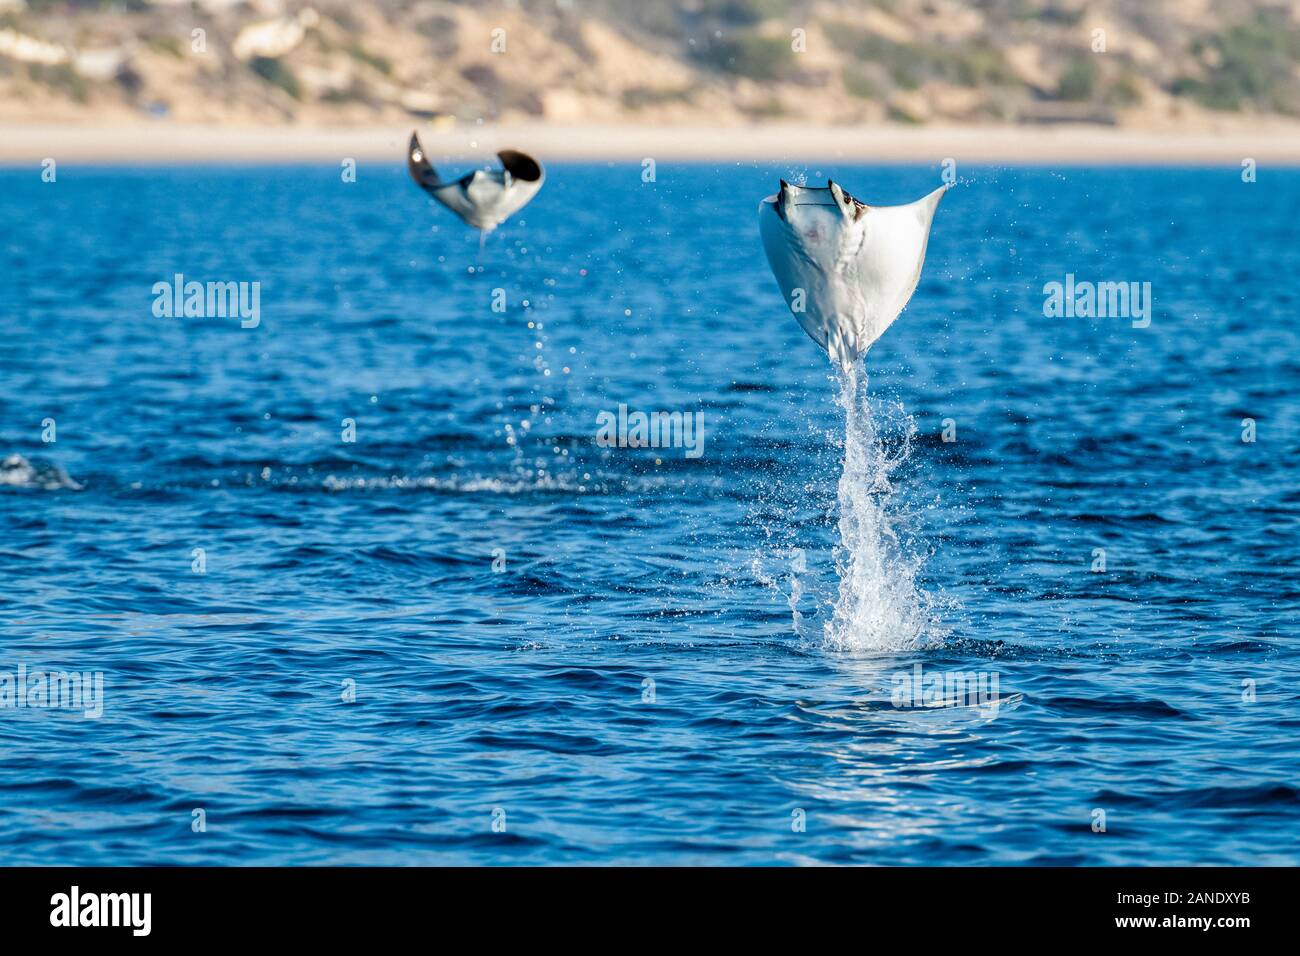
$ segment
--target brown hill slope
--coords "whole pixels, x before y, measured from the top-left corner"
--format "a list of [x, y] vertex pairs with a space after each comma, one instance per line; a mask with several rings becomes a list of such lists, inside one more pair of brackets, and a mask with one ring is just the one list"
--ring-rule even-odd
[[484, 3], [435, 0], [194, 0], [128, 0], [124, 3], [0, 0], [0, 118], [17, 122], [129, 122], [155, 116], [207, 124], [398, 124], [414, 119], [441, 122], [556, 122], [727, 125], [769, 120], [806, 123], [1037, 123], [1067, 120], [1154, 128], [1203, 126], [1220, 114], [1300, 116], [1300, 5], [1253, 0], [892, 0], [850, 3], [773, 0], [522, 0]]

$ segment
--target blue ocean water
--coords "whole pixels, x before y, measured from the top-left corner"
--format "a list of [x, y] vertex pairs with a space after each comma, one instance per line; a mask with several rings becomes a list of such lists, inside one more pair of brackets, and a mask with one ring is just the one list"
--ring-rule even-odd
[[[398, 166], [362, 166], [354, 184], [329, 167], [78, 169], [0, 171], [0, 456], [21, 455], [0, 471], [0, 677], [51, 671], [102, 672], [102, 716], [38, 705], [0, 708], [0, 864], [1296, 864], [1300, 859], [1297, 533], [1300, 529], [1296, 228], [1300, 172], [1265, 169], [1247, 184], [1237, 170], [965, 168], [940, 208], [913, 303], [867, 356], [868, 487], [854, 498], [861, 574], [848, 575], [840, 534], [845, 412], [825, 358], [787, 312], [757, 242], [756, 204], [779, 180], [836, 181], [869, 203], [910, 202], [938, 184], [939, 168], [661, 164], [648, 184], [639, 164], [553, 165], [539, 198], [485, 242], [419, 193]], [[153, 286], [174, 277], [260, 283], [260, 322], [155, 316]], [[1150, 282], [1152, 322], [1044, 316], [1044, 283], [1075, 280]], [[597, 415], [628, 410], [704, 413], [703, 450], [600, 447]], [[938, 708], [898, 690], [956, 674], [982, 674], [988, 696]]]

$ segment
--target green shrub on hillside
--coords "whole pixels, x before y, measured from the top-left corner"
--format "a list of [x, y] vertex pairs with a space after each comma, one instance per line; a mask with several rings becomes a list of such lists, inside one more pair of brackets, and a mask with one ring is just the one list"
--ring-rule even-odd
[[1136, 79], [1131, 73], [1125, 73], [1109, 86], [1104, 97], [1106, 104], [1113, 107], [1130, 107], [1140, 104], [1143, 98]]
[[391, 75], [393, 67], [391, 61], [382, 55], [371, 53], [358, 43], [351, 43], [345, 48], [347, 53], [353, 58], [368, 65], [384, 75]]
[[37, 82], [53, 90], [64, 92], [75, 101], [79, 103], [86, 103], [89, 98], [89, 85], [85, 79], [76, 72], [69, 63], [55, 65], [27, 64], [28, 75]]
[[786, 16], [792, 5], [788, 0], [704, 0], [700, 4], [699, 15], [733, 25], [752, 26], [770, 18]]
[[1078, 57], [1067, 68], [1060, 79], [1058, 93], [1061, 99], [1069, 101], [1085, 101], [1091, 98], [1096, 82], [1096, 71], [1092, 61], [1084, 57]]
[[888, 74], [895, 85], [904, 89], [915, 89], [928, 80], [939, 80], [967, 87], [981, 87], [994, 85], [1015, 85], [1020, 82], [1006, 62], [1002, 53], [986, 42], [954, 47], [915, 43], [899, 43], [868, 31], [837, 24], [827, 31], [832, 41], [838, 48], [865, 63], [879, 64]]
[[856, 70], [847, 68], [842, 71], [842, 81], [847, 92], [851, 95], [860, 98], [874, 100], [880, 97], [880, 92], [870, 78]]
[[672, 103], [689, 103], [692, 98], [692, 90], [688, 88], [674, 88], [668, 89], [637, 86], [623, 91], [621, 98], [623, 105], [629, 109], [636, 110], [651, 106]]
[[740, 34], [715, 40], [706, 49], [694, 55], [696, 59], [716, 69], [757, 80], [768, 81], [786, 78], [794, 71], [794, 55], [789, 40], [783, 37], [770, 37], [753, 34]]
[[1264, 109], [1295, 113], [1300, 109], [1300, 94], [1294, 72], [1300, 61], [1300, 31], [1283, 21], [1260, 16], [1255, 21], [1235, 26], [1221, 34], [1204, 39], [1193, 45], [1193, 53], [1202, 54], [1208, 49], [1214, 52], [1217, 65], [1208, 69], [1204, 78], [1184, 77], [1175, 82], [1173, 89], [1176, 94], [1189, 95], [1208, 108], [1223, 110], [1237, 110], [1248, 104]]
[[295, 100], [301, 99], [301, 88], [296, 77], [288, 67], [280, 59], [256, 57], [250, 61], [250, 67], [256, 74], [269, 83], [280, 88]]
[[169, 34], [153, 34], [144, 36], [144, 43], [150, 50], [169, 55], [175, 58], [183, 58], [184, 54], [181, 42], [177, 37]]

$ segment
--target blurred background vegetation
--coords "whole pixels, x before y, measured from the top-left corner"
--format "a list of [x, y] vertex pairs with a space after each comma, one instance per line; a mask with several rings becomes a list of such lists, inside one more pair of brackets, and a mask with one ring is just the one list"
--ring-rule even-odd
[[1281, 0], [708, 0], [227, 0], [0, 0], [0, 119], [108, 122], [146, 116], [209, 122], [394, 123], [413, 116], [438, 121], [515, 121], [737, 124], [777, 119], [808, 122], [1206, 124], [1230, 114], [1300, 117], [1300, 4]]

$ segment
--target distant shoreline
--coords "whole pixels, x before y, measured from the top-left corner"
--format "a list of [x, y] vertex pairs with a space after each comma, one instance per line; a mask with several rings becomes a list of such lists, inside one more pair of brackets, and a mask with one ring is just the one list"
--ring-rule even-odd
[[103, 164], [130, 165], [218, 163], [338, 163], [344, 159], [401, 162], [410, 130], [417, 128], [434, 158], [477, 159], [508, 146], [536, 153], [542, 160], [689, 161], [808, 161], [940, 163], [950, 157], [961, 163], [1020, 165], [1239, 165], [1248, 157], [1263, 165], [1300, 165], [1300, 124], [1232, 122], [1221, 129], [1197, 131], [1158, 131], [1080, 125], [960, 127], [883, 125], [849, 128], [806, 127], [780, 124], [709, 128], [614, 126], [523, 125], [437, 129], [415, 121], [403, 127], [236, 127], [184, 125], [165, 122], [111, 126], [8, 124], [0, 125], [0, 166], [37, 166], [47, 157], [71, 165]]

